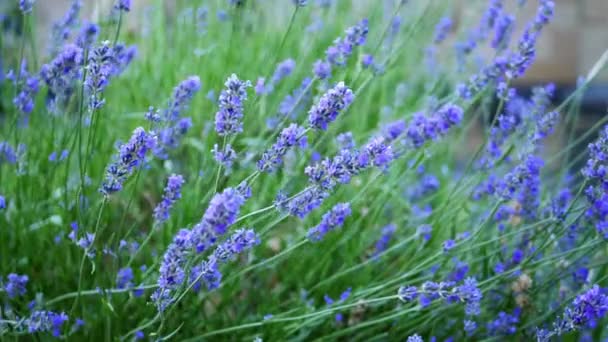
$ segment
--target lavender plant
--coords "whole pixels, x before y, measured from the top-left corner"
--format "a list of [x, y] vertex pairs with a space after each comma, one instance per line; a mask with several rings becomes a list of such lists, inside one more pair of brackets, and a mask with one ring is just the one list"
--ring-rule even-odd
[[605, 339], [608, 307], [608, 273], [606, 241], [608, 234], [608, 127], [603, 116], [581, 136], [574, 135], [582, 95], [608, 59], [608, 52], [565, 98], [552, 84], [539, 84], [529, 95], [517, 85], [534, 63], [543, 35], [561, 6], [552, 1], [480, 0], [468, 5], [481, 9], [455, 19], [451, 2], [407, 1], [301, 1], [249, 0], [176, 2], [174, 9], [121, 0], [99, 6], [97, 23], [87, 16], [85, 2], [74, 0], [57, 21], [41, 32], [41, 1], [15, 1], [3, 20], [21, 22], [22, 29], [1, 31], [0, 131], [0, 340], [292, 340], [389, 340], [428, 341]]

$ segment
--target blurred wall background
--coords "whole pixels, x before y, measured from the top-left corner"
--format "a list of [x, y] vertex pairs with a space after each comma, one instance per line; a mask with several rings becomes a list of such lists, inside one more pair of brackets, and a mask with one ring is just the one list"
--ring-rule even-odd
[[[562, 85], [575, 84], [577, 77], [586, 74], [601, 55], [608, 47], [608, 0], [555, 0], [556, 6], [555, 19], [544, 32], [538, 46], [536, 63], [520, 83], [527, 84], [552, 81]], [[39, 0], [36, 6], [40, 9], [36, 12], [38, 23], [39, 38], [43, 39], [54, 21], [61, 17], [70, 4], [70, 0]], [[486, 1], [458, 0], [452, 14], [456, 23], [465, 24], [480, 14], [483, 10]], [[93, 20], [106, 14], [114, 0], [85, 0], [83, 13]], [[141, 13], [155, 1], [149, 0], [133, 0], [133, 15], [127, 24], [130, 29], [137, 30], [138, 21], [133, 19], [141, 18]], [[527, 0], [526, 6], [517, 12], [519, 23], [524, 22], [534, 16], [538, 0]], [[604, 70], [596, 79], [595, 83], [608, 83], [608, 70]], [[170, 12], [178, 0], [167, 0], [162, 3]], [[507, 6], [513, 7], [513, 14], [517, 11], [515, 8], [516, 0], [506, 0]], [[5, 7], [12, 1], [1, 1]], [[355, 3], [363, 0], [350, 0]]]

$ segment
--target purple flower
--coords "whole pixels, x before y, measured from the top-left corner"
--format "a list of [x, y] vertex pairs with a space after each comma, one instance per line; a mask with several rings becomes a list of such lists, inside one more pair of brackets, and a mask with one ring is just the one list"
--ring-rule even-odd
[[341, 227], [347, 217], [351, 215], [352, 212], [349, 203], [339, 203], [333, 207], [330, 211], [324, 214], [321, 221], [317, 226], [310, 228], [307, 235], [310, 240], [314, 242], [321, 241], [326, 234], [331, 231]]
[[417, 228], [417, 234], [421, 236], [422, 236], [425, 241], [429, 241], [431, 237], [432, 230], [432, 226], [428, 224], [423, 224]]
[[506, 76], [510, 78], [517, 78], [522, 76], [532, 64], [534, 62], [536, 55], [535, 46], [538, 38], [544, 26], [546, 26], [553, 17], [554, 7], [554, 2], [551, 0], [540, 0], [536, 16], [527, 26], [518, 43], [518, 48], [516, 52], [510, 55]]
[[396, 226], [393, 224], [389, 224], [382, 229], [382, 231], [380, 239], [376, 242], [374, 256], [378, 256], [381, 253], [386, 250], [396, 230]]
[[407, 125], [405, 121], [403, 120], [396, 120], [385, 125], [383, 129], [383, 135], [385, 139], [389, 142], [391, 142], [395, 140], [401, 136], [406, 130], [407, 129]]
[[72, 44], [66, 44], [63, 48], [51, 62], [42, 66], [40, 72], [40, 77], [47, 85], [49, 89], [51, 101], [51, 106], [53, 106], [58, 102], [62, 102], [67, 100], [73, 91], [74, 84], [81, 76], [84, 59], [82, 49], [76, 45]]
[[4, 196], [0, 195], [0, 210], [5, 209], [6, 207], [6, 200]]
[[122, 11], [129, 12], [131, 8], [131, 0], [116, 0], [116, 4], [115, 2], [114, 8], [120, 11]]
[[61, 335], [61, 330], [64, 323], [68, 320], [68, 316], [64, 313], [57, 313], [49, 311], [34, 311], [30, 316], [23, 321], [24, 327], [26, 327], [29, 333], [52, 332], [53, 336], [58, 337]]
[[8, 142], [4, 141], [5, 142], [0, 142], [0, 163], [2, 162], [6, 162], [10, 164], [15, 164], [17, 161], [17, 155], [14, 149]]
[[221, 165], [225, 168], [226, 172], [229, 172], [232, 168], [233, 163], [237, 156], [236, 152], [234, 150], [230, 144], [226, 144], [222, 151], [217, 143], [212, 150], [213, 155], [216, 162]]
[[153, 131], [158, 137], [158, 143], [154, 150], [154, 154], [160, 158], [166, 158], [169, 150], [177, 148], [180, 140], [188, 131], [192, 124], [190, 117], [181, 117], [182, 113], [187, 110], [195, 94], [200, 90], [201, 86], [200, 78], [194, 75], [188, 77], [175, 87], [165, 109], [160, 111], [150, 107], [145, 118], [153, 123]]
[[494, 36], [492, 41], [491, 46], [495, 49], [501, 48], [508, 45], [509, 43], [513, 25], [515, 21], [515, 17], [506, 13], [501, 15], [495, 23], [494, 28]]
[[118, 154], [114, 157], [114, 161], [107, 167], [105, 179], [102, 184], [100, 191], [107, 196], [122, 189], [124, 181], [132, 174], [135, 169], [139, 167], [144, 163], [147, 152], [155, 146], [156, 140], [154, 136], [147, 132], [143, 128], [139, 127], [134, 130], [132, 137], [129, 141], [118, 148]]
[[181, 190], [184, 183], [184, 178], [180, 175], [174, 175], [169, 176], [167, 182], [161, 202], [156, 206], [154, 210], [154, 214], [155, 224], [159, 225], [166, 221], [169, 217], [170, 211], [173, 205], [177, 200], [181, 198]]
[[[258, 235], [252, 229], [238, 229], [234, 233], [215, 249], [211, 255], [199, 265], [194, 267], [191, 276], [191, 281], [198, 279], [202, 280], [205, 284], [208, 290], [212, 290], [220, 286], [222, 275], [218, 267], [221, 263], [225, 263], [231, 260], [237, 255], [251, 249], [260, 243]], [[195, 283], [195, 287], [200, 287], [200, 283]]]
[[29, 279], [27, 275], [19, 275], [14, 273], [10, 273], [7, 277], [7, 280], [5, 284], [3, 284], [4, 289], [8, 295], [9, 298], [12, 299], [17, 297], [22, 296], [27, 292], [26, 287]]
[[151, 298], [160, 312], [164, 311], [173, 301], [172, 295], [175, 290], [181, 286], [186, 278], [185, 267], [187, 261], [187, 257], [191, 248], [191, 231], [186, 229], [181, 229], [175, 236], [172, 243], [168, 247], [163, 257], [159, 272], [158, 285], [158, 289], [152, 294]]
[[587, 326], [593, 326], [595, 322], [604, 317], [608, 311], [608, 297], [603, 289], [601, 289], [597, 284], [590, 288], [590, 289], [576, 297], [569, 308], [565, 311], [565, 319], [569, 321], [572, 327], [577, 328]]
[[346, 86], [342, 81], [333, 88], [329, 90], [320, 98], [319, 102], [310, 109], [309, 114], [309, 123], [311, 127], [321, 130], [326, 130], [329, 123], [333, 122], [337, 117], [341, 111], [345, 110], [354, 101], [354, 95], [351, 89]]
[[236, 134], [242, 132], [243, 103], [247, 98], [247, 88], [251, 86], [250, 81], [242, 81], [234, 74], [232, 74], [225, 83], [225, 88], [221, 93], [218, 100], [219, 106], [219, 110], [216, 114], [215, 119], [215, 125], [217, 133], [221, 136]]
[[443, 251], [446, 252], [447, 252], [452, 249], [456, 246], [456, 242], [454, 240], [450, 239], [449, 239], [443, 242]]
[[260, 172], [274, 172], [283, 164], [283, 158], [290, 149], [294, 147], [305, 148], [307, 144], [306, 129], [303, 128], [294, 123], [282, 130], [276, 142], [269, 149], [264, 152], [261, 158], [257, 163], [257, 167]]
[[334, 188], [338, 183], [345, 184], [362, 171], [372, 166], [385, 169], [394, 158], [390, 145], [384, 144], [383, 138], [379, 137], [374, 139], [363, 147], [362, 151], [342, 149], [337, 155], [332, 158], [327, 158], [319, 162], [306, 167], [305, 172], [312, 184], [326, 190]]
[[597, 285], [595, 285], [576, 297], [570, 305], [565, 310], [563, 317], [554, 322], [552, 330], [537, 329], [537, 340], [540, 342], [548, 342], [553, 340], [552, 337], [556, 337], [568, 332], [579, 330], [586, 328], [592, 328], [596, 326], [596, 322], [604, 317], [608, 311], [608, 297], [603, 289]]
[[[70, 6], [64, 15], [61, 20], [54, 22], [51, 30], [51, 34], [49, 46], [49, 51], [51, 56], [57, 55], [58, 51], [70, 37], [71, 31], [78, 23], [78, 18], [82, 5], [82, 0], [72, 0]], [[85, 47], [79, 44], [77, 44], [81, 47]]]
[[305, 78], [301, 83], [300, 87], [296, 89], [290, 94], [286, 95], [281, 102], [279, 106], [279, 114], [284, 116], [288, 116], [292, 119], [296, 119], [300, 112], [304, 110], [304, 104], [308, 102], [311, 96], [310, 86], [312, 81], [310, 78]]
[[383, 137], [376, 137], [366, 144], [363, 149], [359, 156], [359, 167], [366, 167], [370, 164], [381, 169], [386, 168], [395, 157], [392, 151], [391, 146], [386, 144]]
[[227, 188], [221, 193], [215, 195], [211, 200], [207, 209], [204, 214], [202, 219], [193, 229], [192, 243], [196, 248], [199, 253], [207, 249], [216, 243], [217, 237], [226, 233], [229, 226], [233, 224], [236, 220], [241, 208], [245, 201], [245, 197], [238, 190], [231, 188]]
[[30, 13], [32, 10], [35, 0], [19, 0], [19, 8], [22, 12], [24, 14]]
[[436, 113], [428, 117], [421, 113], [415, 113], [406, 131], [406, 137], [410, 144], [416, 148], [420, 147], [426, 142], [430, 140], [434, 140], [448, 133], [449, 129], [453, 126], [460, 124], [463, 116], [463, 111], [459, 106], [448, 104], [439, 109]]
[[88, 72], [84, 83], [88, 94], [89, 102], [89, 108], [91, 111], [99, 109], [105, 104], [105, 100], [101, 95], [101, 94], [108, 84], [110, 79], [115, 72], [117, 62], [111, 42], [107, 41], [91, 50], [89, 55], [86, 67]]
[[435, 35], [434, 42], [435, 44], [439, 44], [445, 40], [452, 27], [452, 20], [448, 17], [442, 17], [437, 25], [436, 24], [435, 31]]
[[224, 242], [217, 246], [212, 255], [220, 262], [226, 262], [233, 259], [234, 256], [252, 248], [254, 246], [259, 244], [260, 240], [256, 233], [250, 229], [238, 229], [227, 239]]
[[418, 288], [414, 286], [403, 286], [399, 288], [398, 293], [399, 299], [404, 302], [409, 302], [415, 300], [418, 296], [419, 295]]
[[519, 323], [520, 309], [518, 308], [511, 314], [501, 311], [496, 318], [496, 319], [491, 321], [486, 324], [486, 328], [490, 336], [506, 336], [515, 334], [517, 330], [517, 324]]
[[337, 38], [331, 46], [325, 52], [326, 56], [325, 60], [318, 60], [314, 63], [313, 70], [314, 74], [320, 79], [327, 79], [331, 74], [331, 69], [332, 65], [337, 66], [344, 66], [352, 53], [355, 46], [360, 46], [365, 44], [368, 34], [369, 24], [367, 19], [363, 19], [356, 25], [345, 30], [345, 36]]
[[84, 49], [89, 49], [96, 41], [99, 34], [99, 30], [100, 30], [99, 26], [93, 23], [84, 23], [81, 28], [80, 32], [76, 40], [76, 44], [80, 47]]
[[167, 122], [174, 122], [180, 117], [181, 113], [187, 109], [195, 94], [200, 90], [201, 86], [200, 78], [195, 75], [188, 77], [174, 88], [172, 96], [165, 111], [163, 113], [163, 119]]
[[121, 289], [134, 287], [132, 281], [134, 277], [133, 271], [130, 267], [126, 267], [121, 269], [120, 269], [117, 274], [116, 283], [118, 288]]
[[374, 59], [373, 55], [369, 54], [366, 54], [362, 57], [362, 61], [361, 61], [363, 68], [367, 68], [373, 65], [374, 63]]
[[294, 60], [290, 58], [279, 63], [276, 68], [272, 77], [271, 84], [275, 85], [283, 79], [291, 74], [295, 68], [296, 64], [295, 60]]
[[430, 281], [424, 282], [420, 288], [413, 286], [403, 286], [399, 288], [398, 293], [399, 299], [405, 302], [410, 302], [419, 297], [420, 305], [423, 307], [430, 305], [433, 300], [441, 298], [448, 303], [460, 302], [465, 304], [465, 313], [468, 315], [479, 315], [480, 312], [479, 307], [482, 295], [474, 278], [467, 278], [460, 286], [451, 281], [438, 283]]
[[469, 320], [464, 320], [463, 325], [464, 323], [464, 327], [463, 328], [468, 337], [472, 337], [475, 332], [477, 328], [477, 324], [475, 321]]
[[265, 83], [265, 78], [263, 77], [259, 77], [256, 82], [254, 89], [257, 95], [264, 95], [268, 93], [266, 84]]
[[307, 189], [293, 198], [288, 200], [286, 195], [280, 191], [275, 200], [275, 206], [279, 212], [286, 212], [290, 215], [300, 217], [298, 218], [303, 218], [314, 209], [318, 208], [329, 195], [330, 194], [316, 186], [311, 188]]
[[74, 241], [77, 246], [84, 250], [85, 250], [86, 254], [89, 258], [93, 258], [95, 256], [96, 252], [94, 248], [93, 249], [93, 244], [95, 240], [95, 234], [91, 233], [87, 233], [79, 239], [76, 239], [77, 228], [73, 230], [73, 234], [70, 234], [69, 237]]
[[313, 68], [313, 72], [316, 77], [322, 80], [325, 79], [329, 78], [331, 75], [331, 65], [330, 63], [323, 60], [318, 60], [314, 63]]
[[408, 336], [406, 342], [424, 342], [423, 338], [419, 335], [417, 334], [413, 334], [415, 335]]
[[131, 62], [135, 57], [137, 53], [137, 48], [135, 45], [127, 46], [121, 43], [117, 43], [113, 48], [115, 57], [117, 62], [114, 74], [116, 75], [121, 73]]
[[344, 149], [351, 150], [355, 148], [356, 144], [352, 133], [350, 132], [340, 133], [336, 138], [336, 140], [340, 149]]
[[17, 94], [13, 99], [13, 103], [19, 112], [26, 114], [31, 113], [34, 107], [34, 99], [39, 90], [39, 85], [40, 81], [38, 77], [30, 75], [27, 69], [27, 62], [24, 58], [21, 62], [20, 69], [17, 76], [12, 69], [7, 75], [7, 79], [11, 80], [15, 86], [18, 92]]

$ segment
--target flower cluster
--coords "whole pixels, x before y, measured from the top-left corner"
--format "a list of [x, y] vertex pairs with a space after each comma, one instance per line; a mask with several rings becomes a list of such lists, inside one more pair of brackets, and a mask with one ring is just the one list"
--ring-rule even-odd
[[27, 70], [27, 62], [24, 58], [21, 63], [20, 70], [16, 76], [14, 71], [10, 71], [6, 76], [6, 78], [13, 82], [19, 91], [15, 98], [14, 96], [13, 103], [19, 112], [26, 114], [31, 113], [34, 108], [34, 99], [39, 90], [39, 78], [35, 75], [30, 75]]
[[26, 275], [20, 275], [12, 273], [7, 276], [7, 280], [3, 285], [4, 290], [7, 293], [8, 297], [12, 299], [17, 297], [22, 296], [27, 292], [26, 286], [30, 278]]
[[333, 122], [342, 111], [347, 109], [354, 100], [354, 95], [351, 89], [344, 84], [344, 82], [339, 82], [336, 86], [328, 90], [310, 110], [309, 113], [309, 123], [311, 127], [320, 130], [326, 130], [329, 123]]
[[448, 17], [442, 17], [439, 22], [436, 26], [435, 31], [435, 35], [434, 42], [435, 44], [439, 44], [445, 40], [453, 25], [452, 20]]
[[473, 278], [467, 278], [460, 286], [450, 281], [437, 283], [430, 281], [425, 282], [420, 288], [413, 286], [403, 286], [399, 288], [398, 293], [399, 298], [405, 302], [410, 302], [418, 298], [421, 306], [426, 307], [431, 304], [434, 300], [441, 298], [448, 303], [461, 302], [465, 304], [465, 313], [472, 316], [479, 315], [480, 311], [480, 302], [482, 298], [482, 294], [477, 285], [477, 281]]
[[595, 326], [596, 322], [604, 317], [608, 311], [608, 296], [605, 291], [596, 284], [575, 298], [569, 307], [567, 307], [562, 318], [553, 323], [553, 330], [537, 329], [537, 341], [542, 342], [546, 342], [551, 341], [553, 337], [561, 335], [565, 333], [578, 330], [587, 327], [591, 327]]
[[323, 79], [330, 78], [332, 66], [344, 66], [352, 53], [354, 47], [364, 45], [366, 41], [369, 29], [369, 24], [367, 19], [363, 19], [356, 25], [347, 29], [345, 32], [345, 36], [337, 38], [332, 45], [326, 51], [326, 56], [325, 60], [317, 60], [314, 65], [313, 70], [316, 77]]
[[116, 283], [118, 288], [121, 289], [129, 288], [133, 287], [133, 285], [132, 281], [134, 277], [133, 271], [131, 267], [126, 267], [121, 269], [120, 269], [117, 274]]
[[217, 246], [213, 253], [204, 261], [193, 268], [191, 276], [191, 281], [195, 283], [195, 287], [201, 287], [200, 279], [204, 282], [208, 290], [212, 290], [220, 286], [222, 275], [219, 269], [219, 265], [227, 262], [231, 260], [237, 255], [251, 249], [261, 242], [258, 236], [252, 229], [238, 229], [228, 238], [224, 242]]
[[218, 146], [218, 144], [215, 144], [212, 150], [213, 155], [216, 162], [225, 168], [227, 174], [231, 170], [233, 163], [237, 156], [236, 152], [234, 150], [230, 144], [226, 144], [223, 149]]
[[61, 331], [65, 322], [68, 321], [68, 317], [64, 312], [58, 313], [47, 311], [33, 311], [31, 315], [23, 320], [21, 325], [30, 333], [52, 332], [52, 336], [58, 337], [61, 335]]
[[92, 111], [100, 109], [105, 104], [105, 100], [100, 95], [109, 83], [109, 79], [115, 71], [117, 60], [110, 42], [105, 40], [101, 45], [96, 47], [90, 52], [86, 68], [87, 68], [87, 72], [85, 82], [85, 86], [89, 95], [89, 109]]
[[172, 242], [168, 247], [163, 257], [159, 271], [158, 285], [158, 289], [152, 294], [151, 298], [160, 312], [164, 311], [173, 301], [172, 295], [175, 290], [181, 286], [186, 278], [186, 272], [185, 267], [191, 247], [191, 231], [186, 229], [181, 229], [175, 236]]
[[381, 234], [381, 238], [376, 241], [375, 246], [374, 257], [376, 257], [381, 253], [387, 249], [390, 242], [396, 230], [396, 226], [393, 224], [389, 224], [382, 229]]
[[427, 117], [422, 113], [415, 113], [405, 132], [408, 143], [417, 148], [421, 147], [426, 142], [430, 140], [435, 140], [447, 133], [451, 127], [457, 125], [461, 122], [463, 115], [463, 110], [459, 107], [455, 105], [446, 105], [432, 115]]
[[290, 58], [279, 63], [276, 68], [270, 82], [266, 83], [264, 78], [259, 78], [256, 83], [255, 89], [256, 95], [267, 95], [272, 93], [278, 83], [292, 73], [296, 66], [296, 61]]
[[241, 206], [245, 203], [245, 197], [237, 189], [231, 188], [227, 188], [221, 193], [215, 195], [211, 200], [208, 207], [199, 223], [193, 227], [193, 232], [192, 241], [198, 252], [202, 252], [215, 244], [217, 237], [226, 233], [229, 226], [231, 226], [236, 220], [240, 211]]
[[49, 96], [51, 100], [51, 106], [61, 104], [71, 96], [75, 82], [81, 77], [84, 60], [83, 49], [74, 44], [66, 44], [54, 59], [49, 63], [42, 66], [40, 72], [40, 77], [46, 84], [49, 90]]
[[307, 235], [310, 240], [315, 242], [322, 240], [325, 235], [329, 232], [336, 229], [341, 227], [343, 225], [346, 218], [351, 215], [352, 212], [349, 203], [340, 203], [335, 205], [331, 210], [324, 214], [321, 221], [317, 226], [310, 228]]
[[156, 206], [154, 210], [154, 214], [155, 224], [159, 225], [166, 221], [169, 217], [170, 211], [173, 205], [181, 196], [181, 189], [184, 183], [184, 178], [180, 175], [175, 175], [175, 174], [168, 177], [167, 184], [164, 190], [161, 202]]
[[[49, 48], [50, 55], [53, 56], [57, 54], [59, 49], [64, 43], [70, 39], [71, 32], [78, 23], [78, 18], [82, 5], [82, 0], [72, 0], [68, 9], [61, 19], [53, 23], [51, 30], [51, 34]], [[80, 48], [85, 46], [79, 44]]]
[[19, 0], [19, 9], [25, 14], [30, 13], [32, 10], [35, 0]]
[[134, 131], [129, 141], [118, 148], [118, 153], [115, 157], [115, 159], [107, 168], [106, 173], [106, 177], [99, 190], [106, 196], [121, 190], [126, 179], [132, 174], [135, 169], [139, 167], [144, 163], [147, 152], [154, 148], [156, 143], [156, 138], [139, 126]]
[[221, 93], [218, 100], [219, 106], [219, 110], [216, 114], [215, 119], [215, 126], [217, 133], [221, 136], [233, 135], [242, 132], [243, 128], [242, 124], [243, 112], [243, 103], [247, 98], [247, 88], [251, 86], [250, 81], [242, 81], [234, 74], [232, 74], [225, 83], [225, 88]]
[[267, 151], [265, 151], [260, 159], [257, 163], [257, 167], [260, 172], [274, 172], [282, 165], [284, 157], [290, 149], [294, 147], [305, 148], [307, 145], [306, 129], [293, 123], [281, 131], [277, 140]]
[[158, 138], [158, 143], [154, 149], [154, 153], [156, 157], [163, 159], [167, 158], [169, 151], [178, 147], [180, 140], [188, 131], [192, 125], [192, 120], [188, 117], [181, 117], [181, 115], [189, 106], [195, 94], [200, 90], [201, 86], [200, 78], [197, 76], [189, 76], [174, 88], [173, 93], [165, 109], [160, 112], [151, 107], [145, 117], [153, 123], [153, 132]]
[[120, 11], [129, 12], [131, 9], [131, 0], [116, 0], [116, 2], [114, 6], [115, 9]]

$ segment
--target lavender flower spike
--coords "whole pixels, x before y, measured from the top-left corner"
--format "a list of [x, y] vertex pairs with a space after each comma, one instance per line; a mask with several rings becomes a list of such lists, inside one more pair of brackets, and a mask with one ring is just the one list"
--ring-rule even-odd
[[219, 110], [216, 114], [215, 119], [215, 125], [217, 133], [221, 136], [225, 136], [242, 132], [243, 103], [247, 98], [247, 88], [251, 86], [250, 81], [242, 81], [234, 74], [232, 74], [225, 83], [225, 88], [221, 93], [218, 100], [219, 104]]
[[201, 220], [193, 229], [192, 243], [196, 248], [199, 253], [207, 249], [216, 243], [217, 237], [225, 234], [229, 226], [233, 224], [236, 220], [240, 211], [240, 207], [244, 204], [245, 198], [237, 189], [231, 188], [227, 188], [221, 193], [217, 194], [212, 198], [208, 207]]
[[354, 94], [351, 89], [346, 86], [344, 82], [340, 82], [333, 88], [329, 90], [320, 98], [319, 102], [310, 109], [309, 114], [309, 123], [312, 128], [322, 130], [326, 130], [329, 123], [333, 122], [337, 117], [341, 111], [345, 110], [354, 100]]
[[251, 249], [260, 243], [258, 235], [251, 229], [239, 229], [221, 244], [217, 246], [215, 250], [209, 258], [193, 268], [191, 280], [201, 279], [195, 284], [195, 288], [200, 288], [200, 280], [204, 282], [208, 290], [211, 290], [219, 287], [222, 277], [219, 267], [220, 263], [225, 263], [233, 259], [237, 255]]
[[172, 296], [172, 292], [182, 284], [186, 278], [186, 273], [185, 269], [188, 253], [191, 248], [191, 231], [186, 229], [182, 229], [177, 234], [167, 249], [163, 257], [160, 268], [160, 273], [158, 281], [158, 289], [152, 294], [151, 298], [160, 312], [164, 311], [173, 300]]
[[64, 313], [57, 313], [49, 311], [33, 311], [31, 316], [24, 320], [23, 323], [29, 333], [46, 332], [52, 332], [54, 337], [59, 337], [61, 334], [61, 330], [64, 323], [68, 320], [68, 316]]
[[323, 215], [321, 222], [316, 226], [308, 230], [308, 238], [312, 241], [316, 242], [322, 240], [325, 235], [330, 231], [340, 227], [343, 225], [346, 218], [351, 215], [352, 212], [349, 203], [339, 203], [333, 207], [330, 211]]
[[27, 275], [20, 275], [12, 273], [7, 276], [7, 281], [3, 286], [10, 299], [18, 297], [23, 295], [27, 292], [26, 287], [29, 279]]
[[30, 13], [32, 10], [35, 0], [19, 0], [19, 8], [22, 12], [24, 14]]
[[296, 124], [292, 124], [281, 131], [276, 143], [272, 145], [272, 146], [269, 150], [265, 151], [261, 158], [257, 163], [258, 170], [261, 172], [273, 172], [277, 170], [283, 162], [283, 158], [290, 148], [297, 146], [301, 148], [305, 148], [307, 144], [307, 139], [305, 134], [306, 130], [302, 127]]
[[597, 285], [595, 285], [585, 292], [577, 296], [569, 307], [565, 309], [564, 317], [553, 323], [553, 330], [537, 329], [537, 341], [542, 342], [554, 341], [553, 337], [559, 336], [565, 333], [589, 327], [595, 327], [596, 322], [602, 319], [608, 312], [608, 295]]
[[120, 146], [118, 153], [115, 157], [115, 161], [109, 165], [106, 171], [106, 177], [99, 191], [106, 196], [121, 190], [124, 182], [132, 173], [135, 169], [143, 164], [147, 152], [155, 146], [156, 140], [154, 136], [147, 132], [142, 127], [138, 127], [134, 131], [132, 136], [128, 142]]
[[120, 11], [129, 12], [131, 8], [131, 0], [117, 0], [114, 6], [114, 8]]
[[154, 210], [154, 214], [155, 224], [158, 225], [163, 223], [169, 218], [169, 214], [171, 209], [173, 205], [181, 196], [181, 189], [184, 183], [184, 178], [180, 175], [171, 175], [168, 179], [161, 202], [158, 204]]

